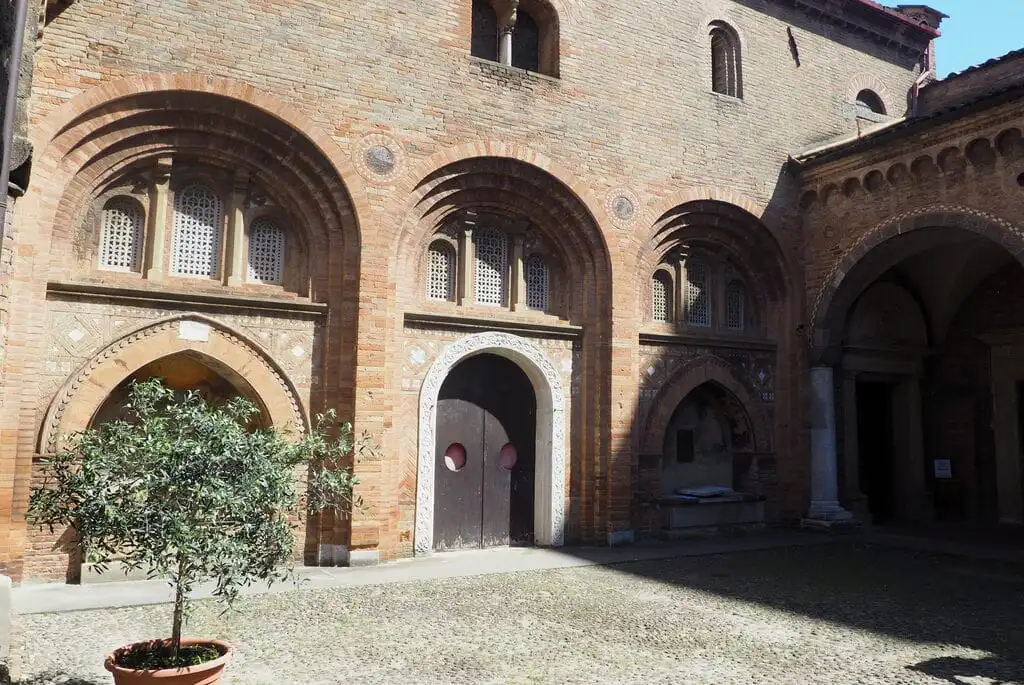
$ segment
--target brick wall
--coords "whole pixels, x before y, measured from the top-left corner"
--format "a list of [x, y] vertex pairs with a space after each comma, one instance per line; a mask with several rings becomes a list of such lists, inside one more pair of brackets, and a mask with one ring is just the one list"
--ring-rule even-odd
[[[721, 198], [749, 209], [776, 241], [789, 291], [768, 316], [778, 350], [775, 417], [781, 509], [795, 513], [806, 503], [806, 441], [801, 426], [803, 347], [789, 336], [803, 318], [802, 236], [794, 213], [794, 186], [781, 171], [789, 153], [854, 129], [846, 106], [866, 83], [878, 91], [890, 112], [901, 112], [915, 73], [915, 58], [779, 5], [716, 0], [700, 3], [650, 2], [594, 8], [577, 0], [559, 0], [560, 60], [558, 79], [507, 69], [469, 57], [471, 3], [286, 3], [78, 0], [50, 22], [39, 47], [31, 115], [41, 151], [57, 136], [33, 188], [21, 230], [32, 234], [19, 252], [14, 328], [28, 345], [9, 358], [10, 391], [19, 399], [0, 414], [4, 435], [0, 460], [22, 480], [14, 492], [8, 567], [18, 573], [23, 532], [17, 523], [33, 449], [39, 342], [43, 341], [45, 281], [55, 274], [69, 277], [60, 255], [68, 254], [82, 205], [128, 156], [78, 171], [79, 157], [116, 143], [118, 131], [152, 135], [161, 126], [195, 127], [179, 101], [159, 121], [129, 121], [126, 104], [103, 104], [142, 89], [216, 92], [235, 103], [251, 102], [294, 125], [303, 151], [261, 157], [258, 142], [238, 140], [216, 154], [236, 153], [252, 167], [280, 162], [288, 173], [322, 153], [351, 194], [343, 203], [328, 196], [345, 194], [331, 177], [309, 189], [324, 217], [335, 210], [349, 230], [344, 241], [325, 233], [310, 249], [323, 270], [313, 281], [312, 299], [330, 303], [323, 361], [312, 405], [334, 404], [381, 438], [385, 457], [359, 466], [367, 508], [351, 522], [325, 522], [330, 542], [378, 550], [384, 559], [408, 551], [408, 428], [415, 419], [397, 387], [407, 338], [401, 313], [420, 306], [402, 268], [429, 223], [411, 207], [422, 180], [459, 159], [492, 155], [516, 158], [543, 171], [554, 190], [530, 199], [541, 207], [562, 203], [575, 227], [562, 238], [566, 254], [586, 254], [573, 267], [581, 274], [578, 323], [585, 328], [579, 354], [581, 408], [573, 414], [574, 493], [569, 526], [577, 540], [599, 540], [630, 527], [635, 459], [632, 434], [638, 400], [640, 287], [649, 278], [641, 259], [659, 216], [685, 200]], [[707, 24], [724, 20], [736, 28], [743, 46], [743, 101], [711, 94]], [[203, 101], [229, 124], [211, 124], [218, 136], [233, 134], [232, 117], [249, 125], [258, 118], [248, 109]], [[367, 168], [364, 155], [370, 144], [391, 146], [395, 169], [384, 175]], [[92, 131], [73, 141], [60, 127], [88, 113], [102, 138], [78, 148]], [[633, 198], [635, 213], [618, 218], [607, 209], [618, 196]], [[565, 218], [551, 213], [546, 230], [556, 237]], [[162, 144], [183, 146], [193, 140], [184, 135]], [[278, 130], [280, 123], [264, 123], [261, 136]], [[195, 71], [215, 78], [170, 77]]]

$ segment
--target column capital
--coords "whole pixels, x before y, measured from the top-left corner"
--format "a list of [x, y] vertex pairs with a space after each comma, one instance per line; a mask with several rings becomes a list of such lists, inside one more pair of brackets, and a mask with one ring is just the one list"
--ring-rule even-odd
[[154, 183], [161, 185], [166, 185], [169, 181], [174, 159], [170, 156], [164, 156], [157, 159], [153, 172], [153, 177]]
[[507, 0], [503, 7], [497, 8], [499, 15], [498, 19], [499, 27], [499, 32], [503, 34], [510, 34], [514, 32], [517, 21], [518, 15], [519, 0]]

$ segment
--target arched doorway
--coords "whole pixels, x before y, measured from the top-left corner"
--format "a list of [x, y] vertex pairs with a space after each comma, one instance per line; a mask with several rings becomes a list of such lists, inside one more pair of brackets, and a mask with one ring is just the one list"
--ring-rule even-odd
[[[533, 455], [532, 543], [546, 546], [564, 545], [565, 534], [567, 471], [566, 455], [567, 441], [566, 418], [569, 408], [569, 399], [564, 391], [561, 375], [545, 352], [531, 341], [508, 333], [488, 332], [470, 335], [448, 344], [429, 369], [420, 389], [418, 464], [416, 501], [415, 554], [429, 554], [438, 547], [434, 542], [437, 493], [437, 470], [449, 467], [438, 455], [438, 419], [443, 386], [457, 366], [476, 357], [498, 357], [518, 368], [528, 380], [535, 403]], [[458, 465], [462, 458], [457, 451], [448, 455]], [[450, 438], [444, 446], [445, 453], [451, 445]], [[465, 457], [468, 464], [472, 454], [467, 451]], [[516, 462], [521, 458], [517, 445]], [[510, 379], [514, 375], [507, 369]], [[517, 387], [525, 394], [525, 388]]]
[[434, 546], [436, 550], [497, 546], [512, 544], [532, 544], [534, 536], [534, 506], [536, 398], [529, 379], [514, 361], [492, 354], [481, 354], [462, 361], [449, 373], [439, 392], [437, 408], [434, 521]]

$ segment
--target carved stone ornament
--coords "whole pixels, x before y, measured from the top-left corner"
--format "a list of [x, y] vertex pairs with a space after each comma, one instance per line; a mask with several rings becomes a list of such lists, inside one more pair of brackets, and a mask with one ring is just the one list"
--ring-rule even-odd
[[366, 135], [359, 139], [353, 144], [352, 153], [353, 162], [360, 175], [371, 183], [384, 185], [393, 182], [400, 172], [404, 162], [403, 146], [394, 138], [387, 134], [375, 132]]
[[438, 392], [453, 368], [466, 358], [483, 353], [489, 353], [504, 357], [518, 364], [530, 379], [537, 398], [537, 436], [534, 515], [536, 544], [547, 546], [564, 545], [565, 512], [566, 438], [565, 395], [559, 372], [545, 353], [530, 341], [508, 333], [486, 332], [467, 336], [447, 345], [428, 370], [420, 391], [417, 495], [414, 549], [416, 554], [429, 554], [433, 548], [435, 497], [435, 452]]
[[608, 195], [605, 204], [606, 211], [613, 222], [617, 225], [625, 227], [633, 224], [640, 210], [640, 200], [636, 193], [626, 188], [618, 188], [611, 191]]

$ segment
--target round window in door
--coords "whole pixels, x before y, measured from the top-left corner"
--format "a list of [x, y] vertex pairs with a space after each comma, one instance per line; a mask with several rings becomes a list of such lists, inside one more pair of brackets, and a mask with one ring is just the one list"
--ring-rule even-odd
[[510, 471], [514, 468], [517, 461], [518, 455], [516, 448], [512, 443], [506, 443], [501, 449], [499, 453], [499, 467], [506, 471]]
[[461, 471], [465, 467], [467, 460], [466, 448], [461, 443], [452, 443], [447, 449], [444, 456], [444, 461], [446, 466], [450, 471], [455, 472]]

